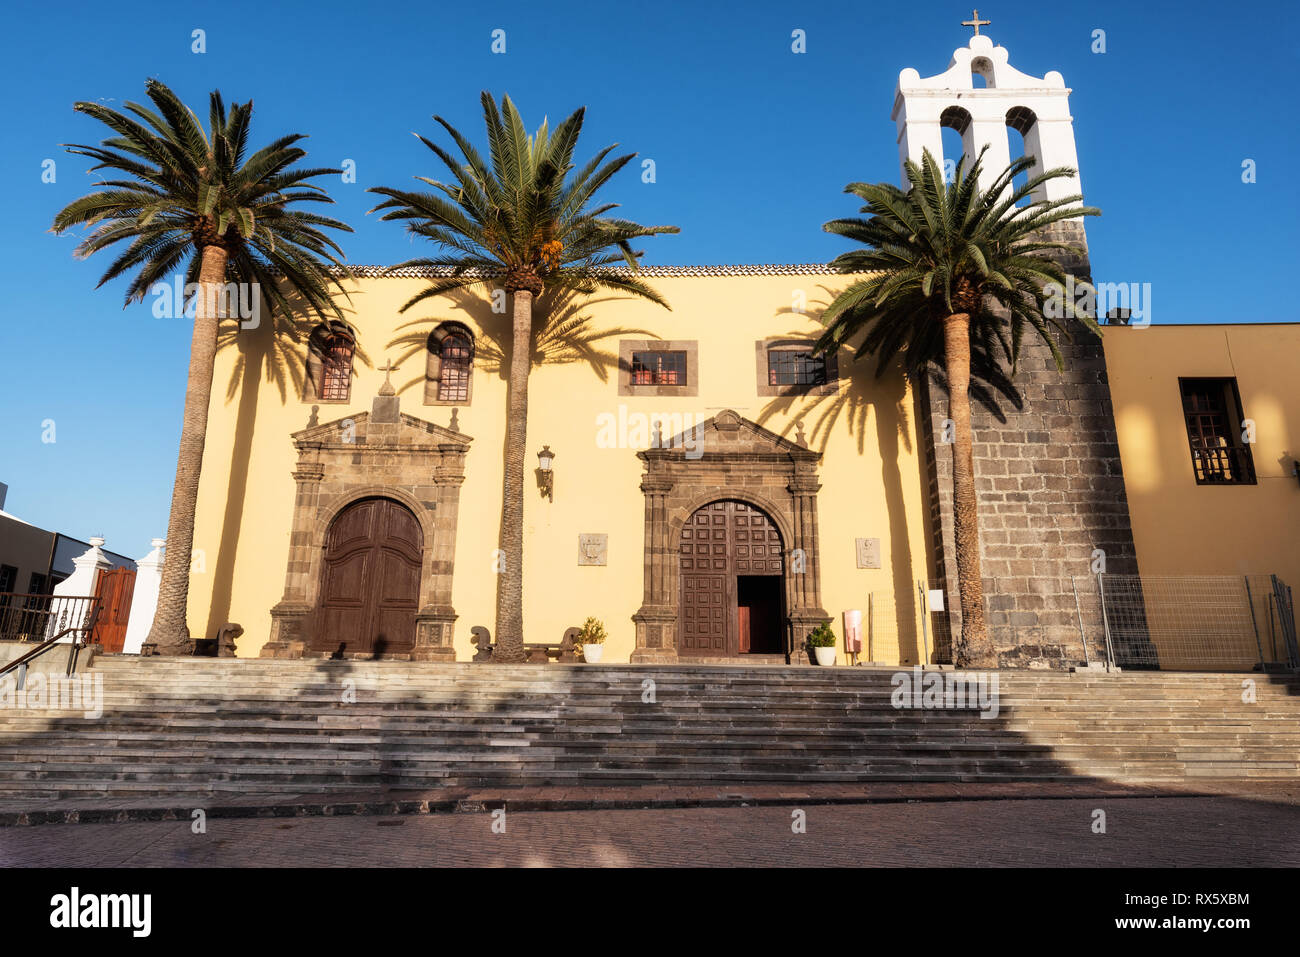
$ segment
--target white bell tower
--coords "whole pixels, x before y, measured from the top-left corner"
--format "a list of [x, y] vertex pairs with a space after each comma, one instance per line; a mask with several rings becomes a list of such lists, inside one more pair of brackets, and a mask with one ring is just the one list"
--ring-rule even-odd
[[[943, 165], [945, 158], [955, 163], [960, 157], [944, 157], [941, 128], [957, 129], [962, 138], [964, 153], [972, 158], [985, 145], [989, 146], [980, 183], [985, 189], [1010, 161], [1008, 126], [1021, 132], [1027, 153], [1038, 160], [1030, 175], [1059, 166], [1079, 169], [1068, 99], [1069, 92], [1060, 73], [1052, 70], [1040, 79], [1009, 66], [1007, 50], [979, 33], [979, 27], [988, 23], [979, 19], [977, 10], [972, 20], [963, 22], [976, 30], [967, 47], [955, 50], [946, 72], [925, 79], [912, 67], [900, 72], [892, 114], [897, 124], [902, 186], [908, 186], [902, 163], [908, 158], [919, 165], [925, 148]], [[1083, 192], [1078, 176], [1048, 181], [1034, 198], [1056, 199]]]

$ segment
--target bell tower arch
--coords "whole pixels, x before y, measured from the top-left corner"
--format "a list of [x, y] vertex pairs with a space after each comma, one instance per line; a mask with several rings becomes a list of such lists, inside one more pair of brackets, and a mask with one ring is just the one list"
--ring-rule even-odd
[[[923, 78], [915, 68], [900, 71], [892, 115], [897, 125], [901, 184], [907, 185], [902, 166], [906, 159], [919, 164], [926, 148], [939, 160], [957, 161], [960, 157], [944, 156], [941, 128], [954, 128], [961, 134], [964, 153], [972, 157], [984, 146], [989, 146], [980, 186], [986, 188], [1012, 159], [1007, 127], [1017, 130], [1023, 138], [1026, 152], [1037, 160], [1033, 173], [1060, 166], [1079, 169], [1068, 98], [1070, 91], [1059, 72], [1051, 70], [1041, 79], [1011, 67], [1006, 48], [995, 45], [987, 35], [974, 35], [967, 46], [955, 50], [947, 70], [939, 74]], [[1055, 199], [1083, 192], [1078, 175], [1047, 182], [1042, 188], [1042, 198]]]

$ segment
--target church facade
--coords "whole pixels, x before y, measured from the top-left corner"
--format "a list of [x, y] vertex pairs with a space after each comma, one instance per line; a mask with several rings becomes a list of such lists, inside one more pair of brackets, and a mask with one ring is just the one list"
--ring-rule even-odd
[[[820, 311], [851, 279], [817, 265], [642, 268], [672, 309], [630, 299], [543, 300], [530, 382], [528, 445], [539, 466], [525, 494], [524, 617], [527, 641], [558, 641], [565, 630], [595, 616], [607, 628], [606, 662], [804, 661], [803, 638], [820, 623], [864, 611], [864, 658], [903, 665], [942, 658], [944, 648], [917, 596], [954, 584], [949, 449], [940, 440], [947, 398], [931, 384], [910, 385], [896, 368], [877, 376], [874, 359], [812, 355]], [[243, 625], [242, 656], [356, 656], [435, 661], [470, 660], [472, 628], [494, 626], [510, 312], [503, 290], [442, 297], [398, 313], [428, 277], [358, 268], [348, 322], [306, 328], [296, 343], [265, 326], [231, 333], [219, 350], [195, 533], [190, 599], [191, 634], [212, 636], [229, 620]], [[1066, 373], [1058, 374], [1043, 348], [1028, 351], [1018, 376], [1025, 407], [976, 414], [976, 464], [985, 572], [1020, 615], [1016, 630], [993, 633], [1004, 665], [1059, 665], [1087, 658], [1067, 582], [1087, 574], [1100, 549], [1114, 574], [1300, 574], [1295, 551], [1269, 521], [1225, 547], [1188, 550], [1187, 510], [1226, 520], [1274, 514], [1298, 527], [1300, 494], [1287, 470], [1300, 413], [1285, 388], [1286, 357], [1300, 355], [1296, 326], [1118, 328], [1068, 344]], [[1059, 73], [1034, 78], [1009, 67], [1006, 51], [978, 35], [934, 78], [903, 70], [894, 107], [902, 157], [942, 151], [941, 129], [956, 129], [968, 150], [991, 142], [993, 169], [1008, 162], [1008, 128], [1046, 165], [1077, 166], [1067, 90]], [[1250, 482], [1232, 429], [1254, 415]], [[1090, 271], [1083, 251], [1066, 265], [1079, 276]], [[1151, 365], [1145, 336], [1158, 342], [1159, 360]], [[1086, 250], [1081, 222], [1066, 230]]]

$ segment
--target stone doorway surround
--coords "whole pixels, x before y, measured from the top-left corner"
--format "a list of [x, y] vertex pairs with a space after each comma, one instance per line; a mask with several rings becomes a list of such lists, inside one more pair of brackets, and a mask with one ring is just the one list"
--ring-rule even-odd
[[742, 501], [762, 510], [776, 524], [786, 549], [784, 637], [787, 660], [794, 665], [811, 663], [803, 644], [808, 634], [831, 616], [821, 607], [817, 505], [819, 453], [790, 441], [727, 409], [705, 422], [637, 455], [645, 465], [640, 487], [645, 497], [644, 599], [641, 607], [633, 616], [637, 644], [631, 656], [631, 663], [676, 663], [681, 579], [679, 563], [679, 546], [683, 525], [696, 510], [720, 498]]
[[299, 456], [294, 476], [297, 485], [284, 594], [272, 611], [271, 640], [262, 648], [261, 657], [299, 658], [305, 655], [321, 584], [322, 562], [327, 532], [334, 518], [356, 500], [376, 496], [390, 498], [406, 506], [418, 519], [424, 538], [415, 643], [409, 659], [420, 661], [454, 661], [453, 628], [456, 617], [451, 598], [460, 487], [463, 483], [465, 457], [472, 439], [453, 428], [445, 428], [400, 412], [399, 399], [387, 384], [375, 399], [372, 410], [304, 429], [292, 435]]

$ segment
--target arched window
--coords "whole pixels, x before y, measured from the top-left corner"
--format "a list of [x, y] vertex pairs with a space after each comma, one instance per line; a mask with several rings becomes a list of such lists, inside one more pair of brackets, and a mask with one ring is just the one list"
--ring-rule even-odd
[[309, 342], [307, 365], [307, 399], [316, 401], [345, 402], [349, 400], [355, 347], [355, 336], [348, 327], [339, 321], [320, 324], [313, 330]]
[[965, 155], [968, 167], [973, 157], [969, 153], [969, 142], [972, 119], [970, 113], [962, 107], [953, 105], [943, 110], [940, 116], [941, 140], [943, 155], [943, 169], [945, 182], [951, 182], [957, 166]]
[[[1009, 131], [1008, 138], [1010, 158], [1014, 161], [1022, 156], [1031, 156], [1037, 161], [1028, 173], [1016, 177], [1013, 185], [1016, 189], [1022, 187], [1029, 176], [1035, 175], [1043, 169], [1041, 158], [1036, 114], [1027, 107], [1019, 106], [1010, 109], [1006, 114], [1006, 125]], [[1043, 198], [1041, 186], [1032, 196], [1022, 201], [1020, 205], [1027, 205], [1031, 200]]]
[[430, 333], [427, 345], [428, 349], [425, 404], [450, 405], [468, 405], [471, 399], [474, 349], [474, 337], [467, 327], [459, 323], [442, 323]]

